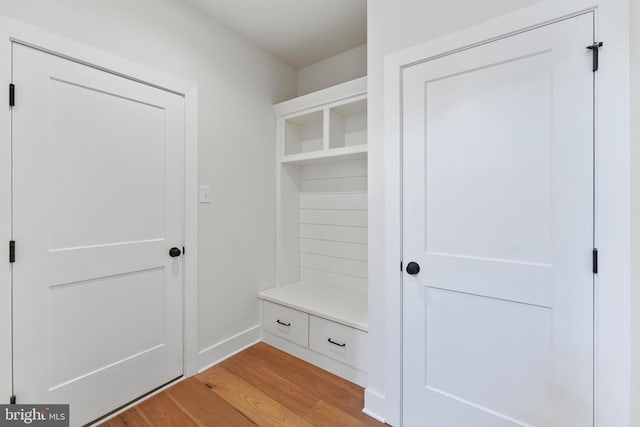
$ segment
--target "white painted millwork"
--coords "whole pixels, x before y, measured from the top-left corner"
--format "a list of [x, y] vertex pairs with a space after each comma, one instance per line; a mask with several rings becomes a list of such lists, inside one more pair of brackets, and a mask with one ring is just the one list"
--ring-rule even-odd
[[304, 347], [309, 346], [309, 314], [277, 304], [266, 301], [263, 304], [263, 326], [265, 331], [286, 339]]
[[367, 367], [367, 333], [363, 331], [318, 317], [314, 316], [310, 316], [309, 329], [309, 345], [310, 349], [319, 353], [340, 361], [361, 371], [366, 371]]
[[276, 335], [268, 333], [264, 333], [263, 338], [264, 342], [290, 354], [347, 380], [362, 387], [366, 387], [368, 374], [351, 366], [346, 364], [341, 360], [336, 359], [291, 342]]
[[[263, 301], [263, 327], [264, 341], [278, 348], [362, 386], [366, 386], [367, 348], [367, 329], [361, 325], [353, 326], [351, 321], [344, 322], [339, 318], [335, 321], [327, 320], [327, 317], [337, 318], [326, 314], [336, 312], [327, 297], [321, 298], [327, 304], [328, 312], [322, 312], [319, 304], [304, 305], [299, 302], [318, 296], [320, 291], [325, 287], [300, 283], [282, 288], [276, 288], [262, 292], [258, 295]], [[337, 298], [345, 298], [349, 302], [355, 301], [339, 291], [333, 292], [329, 291], [327, 295]], [[344, 309], [345, 305], [335, 298], [333, 301]]]
[[[523, 0], [495, 2], [493, 10], [485, 5], [468, 5], [466, 22], [445, 20], [444, 26], [454, 23], [465, 29], [432, 40], [434, 26], [421, 22], [419, 28], [408, 16], [421, 16], [430, 6], [409, 1], [402, 6], [386, 4], [370, 9], [370, 108], [372, 112], [370, 123], [370, 178], [372, 206], [377, 208], [370, 214], [371, 248], [385, 248], [370, 253], [370, 339], [372, 343], [369, 389], [366, 394], [367, 409], [382, 415], [391, 425], [400, 425], [401, 399], [401, 354], [399, 345], [401, 337], [402, 278], [398, 270], [398, 260], [402, 258], [401, 241], [401, 161], [402, 145], [399, 119], [402, 106], [400, 84], [403, 69], [425, 59], [449, 55], [460, 50], [590, 11], [594, 11], [595, 36], [609, 47], [600, 51], [600, 68], [595, 75], [596, 111], [595, 240], [600, 253], [599, 268], [594, 289], [595, 425], [601, 427], [633, 425], [629, 418], [634, 402], [630, 394], [630, 383], [635, 387], [630, 368], [638, 363], [629, 350], [633, 340], [631, 316], [635, 306], [629, 298], [631, 288], [630, 271], [631, 212], [630, 208], [631, 182], [630, 142], [629, 33], [629, 1], [569, 0], [560, 2], [549, 0], [489, 21], [481, 22], [507, 7], [520, 10]], [[376, 268], [383, 260], [379, 255], [384, 252], [384, 279]], [[401, 12], [395, 21], [389, 19], [389, 9]], [[384, 96], [382, 88], [382, 57], [386, 53], [384, 71]], [[384, 222], [376, 213], [385, 205]], [[451, 15], [459, 16], [454, 5], [443, 5], [454, 10]], [[384, 139], [380, 127], [384, 122]], [[382, 336], [375, 331], [385, 330]]]
[[259, 293], [259, 297], [266, 301], [270, 301], [280, 304], [345, 325], [367, 332], [368, 328], [368, 311], [367, 302], [362, 293], [350, 292], [338, 287], [302, 282], [298, 282], [290, 285], [268, 289]]
[[[367, 297], [368, 276], [367, 249], [368, 236], [367, 151], [367, 120], [366, 79], [362, 78], [275, 105], [277, 129], [276, 148], [277, 175], [276, 180], [277, 197], [276, 232], [276, 286], [258, 293], [263, 302], [263, 327], [265, 341], [360, 385], [366, 385], [366, 349], [368, 322]], [[303, 337], [292, 320], [292, 326], [278, 325], [277, 320], [285, 316], [283, 305], [309, 318], [307, 334]], [[327, 340], [331, 337], [338, 339], [338, 344], [332, 344]], [[298, 325], [305, 321], [298, 315]], [[294, 313], [289, 312], [291, 318], [296, 319]]]
[[13, 79], [20, 97], [13, 111], [13, 228], [18, 257], [13, 268], [14, 306], [14, 371], [17, 402], [71, 403], [72, 426], [90, 421], [183, 374], [183, 322], [182, 257], [170, 258], [169, 248], [183, 246], [183, 201], [184, 97], [16, 43], [13, 47]]
[[[284, 115], [277, 125], [282, 126], [282, 163], [296, 164], [301, 165], [316, 164], [322, 161], [327, 162], [335, 162], [339, 160], [362, 159], [367, 153], [367, 108], [366, 95], [359, 95], [327, 104], [311, 107], [302, 112], [298, 111]], [[280, 111], [286, 109], [281, 104], [275, 108]]]
[[402, 125], [404, 158], [403, 253], [405, 268], [412, 260], [421, 266], [420, 274], [410, 275], [405, 271], [403, 279], [403, 426], [544, 426], [581, 427], [593, 425], [594, 331], [594, 279], [591, 262], [594, 234], [594, 160], [592, 55], [585, 47], [593, 42], [593, 13], [586, 14], [404, 68], [402, 75]]

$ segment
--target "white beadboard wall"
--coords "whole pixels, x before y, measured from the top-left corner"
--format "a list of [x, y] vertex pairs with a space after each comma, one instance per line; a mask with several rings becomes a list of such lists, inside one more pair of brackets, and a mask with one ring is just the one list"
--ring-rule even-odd
[[368, 248], [367, 205], [367, 165], [365, 159], [333, 163], [301, 166], [299, 172], [299, 223], [299, 245], [300, 281], [340, 288], [365, 295], [367, 294], [367, 258]]

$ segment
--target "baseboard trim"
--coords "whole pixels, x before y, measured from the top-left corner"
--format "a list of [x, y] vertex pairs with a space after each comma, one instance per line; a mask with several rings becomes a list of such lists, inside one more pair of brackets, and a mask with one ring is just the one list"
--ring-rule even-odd
[[214, 345], [203, 350], [198, 353], [198, 364], [199, 368], [198, 372], [202, 372], [232, 356], [261, 341], [262, 330], [261, 325], [257, 325]]
[[362, 412], [371, 417], [382, 423], [386, 423], [386, 418], [379, 414], [385, 413], [384, 409], [386, 405], [386, 396], [376, 391], [366, 387], [365, 392], [365, 407]]
[[366, 415], [382, 423], [385, 423], [385, 419], [382, 417], [370, 411], [366, 408], [363, 408], [362, 412]]
[[143, 396], [108, 414], [96, 420], [90, 422], [85, 426], [89, 427], [101, 425], [129, 410], [147, 400], [157, 395], [187, 379], [185, 375], [174, 380]]

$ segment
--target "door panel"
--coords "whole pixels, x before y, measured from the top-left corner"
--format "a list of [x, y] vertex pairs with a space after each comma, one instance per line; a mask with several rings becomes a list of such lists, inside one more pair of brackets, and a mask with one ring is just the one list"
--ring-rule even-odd
[[[117, 243], [155, 240], [164, 238], [164, 200], [165, 110], [161, 107], [122, 97], [117, 94], [102, 92], [93, 87], [53, 79], [49, 82], [51, 98], [56, 107], [50, 109], [48, 150], [50, 155], [52, 200], [50, 215], [51, 249], [64, 249]], [[101, 226], [105, 218], [109, 218], [110, 227]]]
[[[549, 52], [542, 52], [530, 57], [516, 58], [506, 63], [496, 64], [426, 83], [426, 141], [438, 141], [426, 146], [426, 204], [427, 252], [519, 263], [549, 264], [551, 258], [550, 229], [551, 153], [549, 136], [551, 129], [551, 56]], [[512, 136], [520, 133], [523, 128], [531, 132], [526, 140], [514, 141]], [[447, 182], [446, 190], [440, 182]], [[516, 74], [519, 79], [509, 79]]]
[[13, 79], [17, 89], [17, 101], [12, 113], [13, 127], [14, 237], [17, 242], [17, 258], [13, 268], [15, 359], [15, 390], [19, 403], [70, 403], [72, 426], [86, 423], [182, 375], [182, 261], [167, 254], [172, 246], [182, 247], [182, 205], [183, 99], [177, 95], [15, 43], [13, 50]]
[[[520, 420], [535, 420], [536, 415], [544, 412], [550, 405], [547, 392], [551, 385], [551, 374], [550, 370], [552, 341], [549, 332], [552, 326], [551, 309], [527, 304], [523, 305], [504, 300], [431, 288], [426, 288], [426, 361], [425, 365], [426, 381], [430, 391], [477, 405]], [[513, 325], [527, 325], [527, 328], [514, 328]]]
[[403, 142], [404, 158], [403, 255], [405, 264], [413, 260], [422, 266], [419, 275], [404, 273], [403, 346], [403, 417], [405, 426], [543, 426], [582, 427], [593, 424], [593, 276], [590, 262], [593, 242], [593, 82], [590, 52], [584, 48], [593, 41], [593, 17], [591, 13], [407, 67], [403, 72]]
[[[162, 317], [165, 299], [164, 288], [164, 271], [158, 268], [150, 270], [50, 287], [50, 305], [49, 324], [50, 334], [49, 387], [56, 388], [108, 366], [116, 364], [132, 355], [136, 355], [151, 351], [164, 345], [164, 328], [159, 328], [163, 323]], [[145, 303], [147, 316], [141, 318], [139, 304], [142, 299]], [[86, 323], [76, 322], [78, 318], [90, 320], [91, 329]], [[110, 319], [110, 322], [96, 322], [97, 319]]]

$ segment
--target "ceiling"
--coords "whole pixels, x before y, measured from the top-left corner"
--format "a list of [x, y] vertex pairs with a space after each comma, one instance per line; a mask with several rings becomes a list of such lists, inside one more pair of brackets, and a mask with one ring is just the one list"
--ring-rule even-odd
[[301, 68], [366, 43], [366, 0], [185, 0], [208, 14], [215, 19], [263, 48], [295, 68]]

